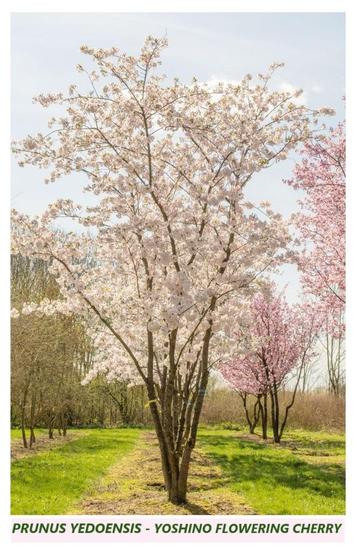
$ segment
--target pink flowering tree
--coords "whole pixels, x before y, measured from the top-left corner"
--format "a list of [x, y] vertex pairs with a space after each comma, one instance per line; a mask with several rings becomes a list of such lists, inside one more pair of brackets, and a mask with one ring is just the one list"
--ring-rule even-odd
[[313, 296], [320, 311], [322, 320], [321, 341], [326, 354], [329, 388], [334, 394], [340, 394], [344, 384], [344, 370], [343, 366], [344, 348], [345, 278], [345, 124], [342, 123], [318, 139], [312, 139], [307, 142], [303, 150], [303, 159], [296, 165], [293, 179], [287, 182], [295, 188], [305, 192], [305, 196], [301, 203], [302, 210], [293, 217], [302, 243], [307, 245], [299, 252], [298, 265], [304, 290]]
[[301, 202], [302, 211], [294, 217], [302, 242], [307, 243], [307, 247], [302, 252], [299, 259], [299, 266], [305, 290], [316, 297], [323, 303], [326, 309], [337, 311], [339, 316], [345, 301], [345, 126], [343, 123], [330, 130], [328, 134], [317, 139], [312, 139], [306, 142], [303, 151], [303, 158], [295, 167], [293, 179], [287, 182], [295, 188], [305, 192], [305, 197]]
[[[272, 90], [269, 82], [277, 64], [254, 81], [249, 74], [238, 84], [218, 83], [215, 87], [196, 81], [184, 85], [176, 78], [172, 84], [158, 72], [161, 51], [166, 41], [149, 37], [137, 58], [113, 49], [105, 50], [82, 47], [94, 66], [88, 70], [78, 65], [78, 72], [88, 74], [90, 91], [82, 91], [72, 84], [67, 94], [55, 93], [40, 95], [36, 100], [44, 107], [56, 106], [63, 114], [50, 119], [50, 131], [46, 134], [37, 134], [13, 144], [22, 166], [29, 164], [49, 171], [48, 183], [74, 172], [84, 192], [97, 195], [97, 205], [87, 208], [64, 199], [54, 202], [41, 216], [32, 218], [17, 212], [13, 213], [13, 252], [48, 259], [62, 293], [61, 299], [40, 304], [25, 305], [23, 313], [79, 312], [87, 319], [89, 331], [96, 340], [98, 351], [94, 369], [104, 370], [112, 377], [143, 381], [146, 387], [149, 405], [159, 444], [164, 478], [170, 502], [180, 503], [186, 500], [189, 467], [210, 370], [227, 350], [226, 334], [230, 332], [233, 314], [251, 292], [260, 285], [261, 274], [275, 267], [283, 260], [289, 237], [287, 228], [281, 217], [267, 209], [264, 217], [245, 201], [245, 187], [257, 173], [286, 158], [289, 152], [312, 135], [317, 113], [296, 102], [298, 94]], [[55, 221], [62, 216], [70, 217], [87, 228], [92, 228], [92, 233], [56, 232]]]
[[[253, 420], [250, 419], [250, 426], [258, 420], [257, 407], [260, 411], [263, 438], [267, 438], [268, 410], [268, 396], [270, 400], [271, 420], [274, 441], [280, 443], [287, 421], [289, 412], [294, 403], [302, 372], [305, 366], [315, 355], [314, 348], [317, 332], [317, 315], [310, 305], [303, 305], [290, 307], [282, 296], [270, 293], [266, 294], [260, 292], [254, 295], [250, 303], [247, 319], [240, 321], [237, 334], [239, 354], [220, 366], [220, 372], [231, 387], [235, 389], [243, 398], [245, 410], [247, 395], [254, 395], [257, 400], [254, 407]], [[294, 373], [295, 381], [290, 401], [284, 408], [280, 403], [280, 391]]]

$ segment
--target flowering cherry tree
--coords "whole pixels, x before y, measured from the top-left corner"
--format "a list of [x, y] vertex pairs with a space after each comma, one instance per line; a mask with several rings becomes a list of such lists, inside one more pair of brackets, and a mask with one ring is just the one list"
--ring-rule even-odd
[[[257, 416], [256, 410], [258, 404], [261, 417], [263, 438], [267, 438], [267, 397], [270, 396], [272, 430], [275, 442], [280, 442], [287, 421], [289, 410], [293, 406], [302, 371], [306, 364], [315, 354], [313, 347], [317, 333], [317, 314], [309, 304], [291, 307], [281, 295], [275, 295], [272, 291], [265, 294], [260, 292], [254, 295], [250, 303], [248, 319], [239, 321], [237, 334], [239, 354], [220, 365], [220, 371], [226, 381], [246, 399], [247, 394], [255, 395], [257, 400], [254, 411], [254, 422]], [[296, 379], [291, 399], [288, 405], [283, 408], [280, 404], [280, 391], [294, 371], [296, 371]]]
[[336, 312], [339, 318], [345, 302], [345, 127], [343, 123], [329, 131], [328, 135], [309, 140], [305, 145], [303, 151], [303, 158], [295, 167], [293, 179], [288, 181], [290, 185], [305, 192], [305, 197], [301, 204], [302, 210], [294, 218], [302, 240], [310, 244], [301, 254], [299, 260], [299, 266], [305, 290], [318, 298], [325, 310]]
[[345, 302], [345, 124], [341, 123], [335, 128], [330, 130], [326, 136], [309, 140], [305, 145], [303, 151], [303, 159], [296, 165], [293, 179], [287, 181], [290, 185], [305, 192], [305, 197], [301, 204], [302, 209], [294, 218], [301, 242], [308, 244], [299, 254], [298, 263], [304, 290], [314, 297], [321, 312], [322, 328], [321, 342], [326, 353], [329, 388], [334, 394], [340, 394], [344, 385], [344, 370], [343, 366], [345, 325], [344, 324]]
[[[254, 83], [250, 74], [238, 84], [219, 83], [215, 87], [196, 81], [186, 85], [175, 79], [171, 85], [157, 70], [165, 40], [148, 37], [138, 57], [132, 57], [113, 48], [108, 50], [83, 47], [82, 51], [94, 61], [95, 69], [86, 71], [81, 65], [77, 70], [88, 75], [91, 91], [82, 93], [76, 85], [71, 85], [67, 94], [55, 93], [40, 95], [36, 100], [45, 107], [56, 105], [64, 114], [50, 120], [50, 133], [29, 136], [13, 145], [22, 165], [29, 164], [50, 170], [47, 183], [75, 172], [84, 191], [98, 196], [97, 206], [85, 208], [68, 200], [58, 200], [40, 216], [32, 218], [13, 211], [13, 243], [15, 252], [49, 259], [62, 294], [61, 300], [25, 305], [23, 312], [77, 312], [86, 317], [98, 351], [95, 369], [105, 371], [110, 376], [144, 382], [159, 444], [164, 477], [170, 501], [177, 503], [186, 501], [188, 472], [210, 369], [224, 355], [233, 315], [247, 295], [259, 287], [261, 274], [275, 267], [284, 259], [289, 237], [287, 228], [281, 217], [265, 207], [260, 212], [245, 201], [244, 188], [255, 174], [286, 158], [287, 154], [310, 136], [318, 113], [294, 101], [299, 94], [270, 90], [270, 78], [279, 65], [274, 64], [265, 75], [259, 75]], [[54, 226], [56, 218], [69, 216], [93, 231], [89, 233], [59, 233]]]

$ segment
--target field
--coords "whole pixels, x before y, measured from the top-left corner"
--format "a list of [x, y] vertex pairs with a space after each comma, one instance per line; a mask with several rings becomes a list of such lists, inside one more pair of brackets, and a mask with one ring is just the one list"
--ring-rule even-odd
[[65, 438], [58, 436], [50, 444], [45, 434], [38, 431], [39, 437], [34, 450], [20, 452], [20, 431], [12, 430], [14, 457], [12, 464], [12, 514], [285, 514], [345, 514], [345, 443], [343, 434], [297, 430], [288, 431], [282, 444], [263, 443], [260, 439], [237, 430], [218, 427], [201, 427], [189, 479], [188, 504], [184, 507], [175, 506], [167, 502], [160, 469], [159, 455], [154, 433], [146, 429], [125, 428], [121, 429], [85, 429], [71, 430]]

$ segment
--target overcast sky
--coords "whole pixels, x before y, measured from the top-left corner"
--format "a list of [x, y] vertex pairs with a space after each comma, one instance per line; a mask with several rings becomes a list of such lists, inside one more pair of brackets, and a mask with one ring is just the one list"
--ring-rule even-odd
[[[194, 76], [203, 81], [213, 79], [239, 80], [248, 72], [253, 74], [264, 72], [273, 61], [285, 62], [285, 66], [275, 78], [275, 85], [282, 88], [292, 86], [304, 89], [304, 101], [311, 107], [324, 106], [333, 107], [338, 114], [330, 120], [330, 125], [344, 118], [344, 106], [342, 100], [344, 94], [345, 58], [344, 15], [339, 13], [213, 13], [85, 14], [32, 14], [13, 14], [12, 21], [12, 132], [14, 139], [46, 129], [51, 110], [32, 103], [32, 97], [42, 92], [67, 90], [69, 84], [78, 81], [79, 76], [75, 70], [76, 65], [86, 60], [79, 50], [82, 44], [103, 48], [115, 46], [131, 54], [136, 54], [148, 34], [168, 37], [169, 45], [163, 56], [163, 70], [170, 79], [177, 76], [183, 81], [188, 81]], [[47, 186], [43, 183], [45, 174], [33, 167], [19, 168], [14, 161], [12, 176], [12, 206], [27, 213], [40, 213], [47, 205], [58, 197], [68, 197], [81, 202], [81, 176], [77, 174]], [[273, 169], [263, 171], [250, 184], [247, 190], [247, 197], [254, 202], [265, 200], [271, 201], [273, 209], [287, 216], [296, 210], [297, 193], [281, 182], [290, 175], [294, 159], [292, 158]], [[281, 285], [288, 283], [288, 298], [294, 301], [299, 291], [297, 274], [293, 268], [287, 268], [279, 279]]]

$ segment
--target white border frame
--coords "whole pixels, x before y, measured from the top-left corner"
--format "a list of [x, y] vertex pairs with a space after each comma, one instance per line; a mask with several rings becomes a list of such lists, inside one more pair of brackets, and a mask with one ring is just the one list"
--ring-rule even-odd
[[[357, 323], [358, 291], [357, 255], [358, 217], [355, 211], [358, 205], [358, 186], [357, 167], [354, 162], [356, 155], [354, 144], [358, 144], [358, 111], [357, 71], [354, 65], [354, 53], [358, 51], [358, 11], [357, 2], [346, 0], [208, 0], [135, 0], [103, 0], [99, 3], [89, 5], [89, 0], [55, 0], [5, 1], [0, 6], [0, 25], [2, 86], [0, 92], [2, 181], [0, 203], [1, 241], [1, 264], [0, 279], [1, 305], [0, 332], [2, 347], [0, 402], [1, 435], [0, 470], [3, 480], [0, 504], [0, 540], [4, 548], [10, 546], [10, 532], [9, 499], [10, 482], [8, 477], [10, 459], [9, 448], [9, 369], [10, 347], [8, 314], [9, 302], [9, 261], [10, 155], [9, 151], [10, 131], [10, 13], [61, 13], [156, 12], [272, 12], [346, 12], [347, 54], [347, 123], [348, 146], [347, 237], [348, 273], [347, 340], [347, 493], [346, 544], [337, 544], [341, 548], [351, 548], [358, 539], [355, 535], [358, 513], [355, 495], [357, 488], [357, 435], [355, 429], [356, 420], [355, 391], [358, 385], [358, 368], [354, 345], [354, 335]], [[85, 545], [89, 548], [100, 544], [66, 544], [66, 550]], [[146, 544], [146, 549], [150, 551], [164, 544]], [[17, 544], [17, 548], [29, 548], [35, 544]], [[250, 549], [261, 548], [261, 544], [251, 543]], [[206, 543], [205, 549], [214, 549], [214, 543]], [[275, 549], [277, 544], [267, 543], [268, 550]], [[313, 549], [317, 544], [304, 544], [309, 549]], [[237, 547], [243, 544], [226, 544]], [[182, 544], [169, 544], [175, 547]]]

